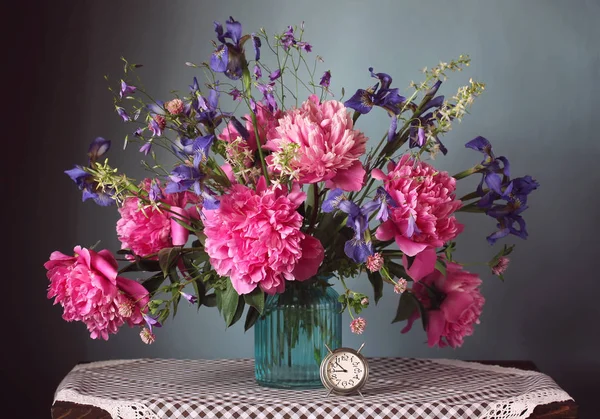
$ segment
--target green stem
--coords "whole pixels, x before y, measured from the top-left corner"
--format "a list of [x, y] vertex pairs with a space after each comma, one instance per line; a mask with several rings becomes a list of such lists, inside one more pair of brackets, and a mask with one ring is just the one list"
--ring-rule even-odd
[[244, 97], [250, 111], [252, 121], [257, 145], [257, 147], [263, 173], [268, 184], [270, 183], [270, 179], [268, 173], [262, 149], [262, 145], [261, 140], [259, 134], [257, 120], [255, 113], [250, 106], [249, 99], [251, 96], [251, 77], [250, 72], [247, 66], [243, 69], [242, 78], [243, 76]]
[[477, 172], [482, 169], [482, 165], [476, 165], [476, 166], [458, 173], [452, 176], [457, 180], [465, 178]]

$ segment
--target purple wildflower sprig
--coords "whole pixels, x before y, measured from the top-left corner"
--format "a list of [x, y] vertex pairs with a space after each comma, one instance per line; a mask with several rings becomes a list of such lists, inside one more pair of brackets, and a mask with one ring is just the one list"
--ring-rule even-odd
[[[298, 95], [299, 86], [301, 86], [311, 93], [315, 93], [315, 86], [319, 86], [315, 82], [315, 72], [317, 59], [315, 59], [315, 68], [309, 68], [305, 55], [312, 52], [312, 45], [304, 40], [304, 22], [299, 27], [288, 26], [284, 32], [274, 35], [273, 43], [263, 27], [261, 28], [260, 35], [264, 45], [272, 52], [277, 61], [277, 68], [273, 70], [263, 63], [260, 63], [261, 68], [270, 76], [271, 81], [276, 81], [279, 87], [276, 94], [283, 109], [285, 106], [285, 99], [287, 94], [291, 95], [298, 107]], [[308, 85], [298, 74], [301, 66], [305, 66], [309, 76], [309, 80]], [[284, 81], [284, 75], [288, 75], [293, 78], [293, 82], [295, 85], [295, 93]]]

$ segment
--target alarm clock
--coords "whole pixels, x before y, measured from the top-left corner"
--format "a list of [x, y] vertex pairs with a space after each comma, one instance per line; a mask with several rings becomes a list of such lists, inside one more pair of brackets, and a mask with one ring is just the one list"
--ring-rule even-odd
[[359, 349], [355, 350], [351, 348], [343, 347], [338, 348], [332, 351], [326, 344], [329, 353], [322, 361], [320, 367], [320, 378], [325, 388], [329, 390], [328, 395], [332, 393], [339, 395], [348, 395], [354, 393], [362, 394], [360, 391], [364, 386], [368, 380], [369, 368], [367, 360], [360, 352], [364, 346], [364, 342]]

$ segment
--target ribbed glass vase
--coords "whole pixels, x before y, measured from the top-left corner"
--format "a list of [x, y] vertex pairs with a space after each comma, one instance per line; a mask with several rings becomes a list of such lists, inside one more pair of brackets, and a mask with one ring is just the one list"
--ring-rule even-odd
[[322, 387], [319, 370], [321, 361], [328, 353], [326, 345], [333, 349], [340, 347], [342, 338], [341, 323], [341, 304], [338, 300], [339, 294], [323, 279], [313, 279], [303, 282], [288, 282], [285, 292], [267, 298], [263, 315], [255, 323], [255, 376], [258, 384], [266, 387], [304, 389]]

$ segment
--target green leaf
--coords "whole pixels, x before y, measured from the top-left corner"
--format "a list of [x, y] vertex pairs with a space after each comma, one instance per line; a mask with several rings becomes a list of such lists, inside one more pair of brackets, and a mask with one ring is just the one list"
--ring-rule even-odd
[[367, 272], [368, 278], [373, 287], [374, 293], [374, 298], [376, 305], [380, 299], [383, 295], [383, 280], [381, 274], [377, 271], [375, 272]]
[[257, 309], [253, 308], [255, 307], [250, 306], [246, 316], [244, 327], [245, 332], [252, 328], [260, 316], [260, 314]]
[[443, 261], [439, 259], [437, 259], [435, 265], [435, 269], [439, 271], [443, 276], [446, 276], [446, 263]]
[[163, 273], [158, 273], [145, 280], [141, 282], [142, 286], [151, 294], [155, 292], [162, 284], [165, 280], [165, 277], [161, 274]]
[[211, 293], [204, 296], [202, 300], [202, 304], [208, 307], [216, 307], [217, 305], [217, 296], [215, 293]]
[[162, 271], [166, 278], [172, 266], [176, 261], [181, 251], [181, 247], [172, 247], [168, 248], [162, 249], [158, 252], [159, 264]]
[[407, 279], [410, 278], [405, 269], [403, 266], [394, 262], [391, 261], [387, 263], [387, 267], [389, 271], [394, 277]]
[[181, 298], [181, 294], [178, 289], [175, 289], [175, 287], [172, 291], [172, 297], [173, 313], [173, 317], [174, 319], [177, 313], [178, 304], [179, 304]]
[[229, 327], [233, 325], [239, 321], [242, 316], [245, 306], [245, 304], [244, 300], [241, 296], [238, 298], [238, 302], [237, 307], [235, 313], [231, 322], [228, 326]]
[[408, 292], [404, 292], [401, 296], [398, 306], [396, 314], [392, 322], [393, 323], [406, 320], [410, 317], [413, 312], [418, 309], [418, 304], [416, 299], [412, 293]]
[[218, 303], [220, 298], [220, 303], [221, 311], [224, 317], [227, 328], [231, 325], [236, 314], [238, 303], [241, 297], [238, 295], [230, 281], [227, 281], [227, 287], [224, 291], [220, 291], [217, 295], [221, 297], [218, 297]]
[[264, 293], [260, 287], [256, 287], [251, 293], [244, 295], [244, 299], [245, 303], [254, 308], [258, 310], [259, 314], [263, 314], [265, 302], [265, 297]]
[[127, 265], [119, 271], [120, 273], [131, 272], [137, 272], [141, 271], [148, 272], [156, 272], [161, 271], [161, 268], [159, 262], [154, 260], [140, 259]]

